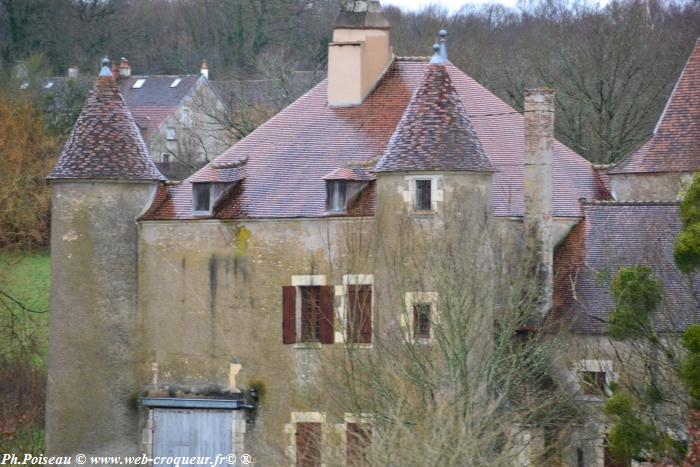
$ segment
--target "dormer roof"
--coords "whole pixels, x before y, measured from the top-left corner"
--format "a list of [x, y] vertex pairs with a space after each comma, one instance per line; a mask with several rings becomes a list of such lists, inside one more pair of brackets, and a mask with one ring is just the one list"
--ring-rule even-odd
[[700, 39], [698, 39], [669, 99], [652, 136], [637, 150], [624, 159], [608, 172], [612, 174], [670, 172], [690, 172], [700, 170]]
[[496, 171], [485, 152], [470, 120], [464, 105], [452, 83], [450, 76], [444, 64], [431, 63], [427, 65], [421, 82], [413, 95], [382, 156], [374, 168], [374, 172], [419, 171]]
[[149, 155], [139, 130], [120, 93], [108, 67], [100, 74], [64, 147], [58, 162], [47, 178], [52, 179], [105, 179], [128, 180], [166, 180], [158, 170]]

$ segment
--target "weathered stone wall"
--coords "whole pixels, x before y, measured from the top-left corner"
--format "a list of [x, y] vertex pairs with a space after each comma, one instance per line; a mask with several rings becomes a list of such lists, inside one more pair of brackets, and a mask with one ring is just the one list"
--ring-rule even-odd
[[71, 455], [77, 453], [108, 455], [134, 455], [139, 451], [138, 414], [135, 403], [140, 385], [137, 361], [138, 343], [137, 218], [149, 204], [155, 191], [154, 183], [124, 183], [105, 181], [88, 182], [52, 182], [52, 229], [51, 234], [52, 280], [48, 359], [48, 384], [46, 421], [47, 453], [54, 455]]
[[689, 172], [687, 173], [672, 173], [623, 174], [615, 174], [611, 175], [611, 190], [614, 199], [618, 201], [672, 201], [681, 199], [683, 194], [692, 181], [693, 174]]

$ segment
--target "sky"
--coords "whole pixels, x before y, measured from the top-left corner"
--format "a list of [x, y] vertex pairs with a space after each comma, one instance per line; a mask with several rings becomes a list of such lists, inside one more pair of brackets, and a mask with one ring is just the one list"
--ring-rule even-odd
[[401, 7], [403, 9], [413, 9], [411, 10], [419, 9], [424, 6], [430, 4], [441, 4], [451, 12], [455, 12], [465, 3], [479, 4], [486, 3], [500, 3], [509, 6], [515, 6], [518, 0], [382, 0], [382, 5], [393, 5]]

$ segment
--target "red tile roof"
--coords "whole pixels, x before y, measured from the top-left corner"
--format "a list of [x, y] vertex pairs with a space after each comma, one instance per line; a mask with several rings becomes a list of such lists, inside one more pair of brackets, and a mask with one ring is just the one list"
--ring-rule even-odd
[[177, 109], [177, 107], [169, 106], [128, 106], [144, 138], [150, 137], [153, 133], [159, 129], [169, 116], [173, 114]]
[[384, 153], [374, 168], [374, 172], [414, 171], [418, 170], [449, 171], [494, 171], [494, 166], [486, 155], [477, 136], [463, 103], [452, 83], [445, 64], [428, 64], [421, 82], [408, 105], [390, 140]]
[[636, 151], [622, 161], [609, 172], [613, 174], [663, 172], [683, 172], [700, 170], [700, 39], [698, 39], [662, 114], [652, 137]]
[[[326, 81], [322, 82], [216, 159], [217, 163], [248, 157], [246, 179], [221, 202], [221, 213], [241, 218], [322, 217], [326, 211], [326, 191], [323, 177], [337, 168], [377, 161], [384, 152], [415, 91], [423, 78], [427, 65], [425, 61], [396, 60], [363, 104], [355, 107], [333, 108], [327, 106]], [[522, 216], [524, 167], [523, 116], [453, 65], [447, 63], [446, 69], [473, 125], [484, 152], [496, 169], [493, 179], [494, 211], [497, 216]], [[601, 195], [600, 184], [590, 163], [560, 143], [554, 142], [554, 215], [559, 216], [581, 216], [579, 198], [598, 199]], [[192, 219], [192, 189], [189, 180], [172, 189], [171, 195], [148, 219]], [[207, 166], [194, 176], [197, 180], [212, 167]], [[235, 208], [226, 209], [227, 202], [235, 204]]]
[[362, 181], [367, 181], [374, 180], [375, 176], [367, 170], [361, 167], [342, 167], [334, 170], [322, 178], [325, 180], [339, 180]]
[[47, 179], [77, 179], [164, 180], [163, 176], [157, 169], [149, 155], [145, 144], [131, 114], [128, 109], [111, 76], [99, 76], [54, 168]]
[[673, 259], [673, 250], [675, 239], [681, 227], [678, 202], [594, 202], [584, 204], [585, 218], [574, 228], [555, 254], [554, 312], [549, 316], [550, 323], [562, 323], [573, 326], [573, 331], [585, 333], [600, 333], [605, 331], [609, 312], [614, 308], [609, 286], [621, 266], [647, 265], [661, 278], [665, 293], [665, 299], [653, 319], [658, 330], [681, 330], [700, 319], [700, 312], [693, 298], [693, 293], [700, 293], [700, 279], [695, 278], [692, 286], [688, 285], [687, 277], [678, 270]]

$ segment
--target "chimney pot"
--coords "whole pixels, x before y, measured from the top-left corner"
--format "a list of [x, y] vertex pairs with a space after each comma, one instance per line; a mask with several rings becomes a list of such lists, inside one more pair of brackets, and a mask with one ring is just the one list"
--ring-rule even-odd
[[203, 60], [202, 65], [201, 63], [200, 74], [202, 75], [206, 78], [208, 79], [209, 77], [209, 72], [208, 65], [206, 60]]
[[70, 65], [68, 68], [68, 72], [67, 74], [69, 79], [77, 79], [79, 75], [79, 71], [78, 67], [74, 65]]
[[131, 75], [131, 68], [129, 64], [127, 59], [122, 57], [121, 62], [119, 66], [119, 77], [122, 78], [129, 78]]

